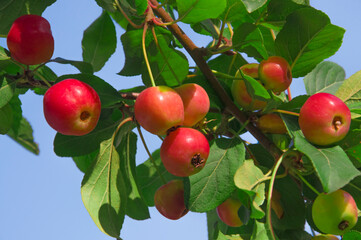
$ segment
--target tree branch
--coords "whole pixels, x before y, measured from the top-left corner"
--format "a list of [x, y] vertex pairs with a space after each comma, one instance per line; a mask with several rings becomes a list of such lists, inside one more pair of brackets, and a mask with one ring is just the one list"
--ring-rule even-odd
[[[246, 123], [248, 118], [234, 103], [227, 93], [223, 88], [216, 77], [212, 72], [210, 68], [204, 58], [205, 52], [203, 48], [198, 48], [193, 42], [182, 30], [177, 24], [172, 24], [167, 27], [183, 46], [190, 55], [209, 82], [213, 88], [217, 93], [221, 100], [225, 105], [227, 111], [231, 114], [242, 124]], [[251, 124], [247, 124], [246, 128], [273, 157], [277, 159], [282, 155], [282, 151], [274, 144], [257, 128]], [[156, 0], [149, 0], [156, 8], [152, 9], [158, 17], [162, 18], [164, 22], [172, 22], [173, 20], [171, 16], [162, 8], [158, 8], [159, 4]]]

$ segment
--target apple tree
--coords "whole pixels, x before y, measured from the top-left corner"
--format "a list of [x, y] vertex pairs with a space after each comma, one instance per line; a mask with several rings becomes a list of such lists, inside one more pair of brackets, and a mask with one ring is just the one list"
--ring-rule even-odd
[[[312, 7], [307, 0], [95, 0], [102, 12], [84, 32], [82, 44], [83, 60], [77, 61], [53, 55], [55, 40], [52, 35], [51, 24], [41, 16], [42, 12], [57, 0], [29, 1], [13, 0], [0, 9], [0, 35], [7, 39], [7, 46], [0, 46], [0, 133], [9, 137], [34, 154], [39, 154], [39, 149], [33, 138], [31, 125], [22, 114], [20, 95], [29, 91], [44, 96], [44, 115], [49, 125], [57, 131], [54, 141], [54, 152], [61, 157], [71, 157], [84, 175], [81, 185], [81, 195], [85, 206], [97, 227], [107, 235], [119, 239], [125, 215], [137, 220], [149, 219], [149, 208], [154, 206], [164, 217], [175, 220], [181, 218], [190, 211], [207, 215], [208, 239], [250, 239], [254, 240], [273, 239], [335, 239], [341, 235], [344, 240], [361, 238], [361, 222], [357, 221], [361, 204], [361, 130], [360, 71], [345, 80], [343, 68], [335, 63], [324, 60], [336, 53], [341, 46], [345, 29], [332, 24], [326, 13]], [[96, 76], [116, 49], [115, 24], [125, 29], [119, 40], [124, 52], [125, 63], [118, 74], [125, 77], [139, 76], [144, 84], [127, 89], [116, 89], [104, 79]], [[73, 65], [80, 73], [57, 76], [47, 64], [51, 63]], [[143, 136], [144, 131], [159, 137], [163, 142], [157, 151], [150, 152]], [[212, 40], [199, 46], [181, 29], [186, 26], [197, 34], [208, 36]], [[137, 166], [135, 161], [137, 140], [141, 142], [150, 157]], [[293, 81], [303, 81], [308, 94], [292, 97], [290, 87]], [[243, 134], [250, 133], [258, 142], [251, 144]], [[307, 223], [312, 231], [304, 230]]]

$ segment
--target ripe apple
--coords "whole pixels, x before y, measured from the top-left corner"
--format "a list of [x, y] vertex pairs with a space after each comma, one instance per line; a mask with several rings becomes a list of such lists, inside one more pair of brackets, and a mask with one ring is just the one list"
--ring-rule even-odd
[[137, 98], [135, 102], [134, 109], [135, 118], [142, 127], [148, 131], [154, 134], [159, 135], [165, 135], [168, 129], [178, 126], [182, 124], [184, 119], [184, 109], [182, 99], [176, 91], [166, 86], [157, 86], [153, 87], [150, 87], [142, 91]]
[[209, 144], [206, 138], [202, 133], [197, 130], [190, 128], [179, 128], [174, 131], [170, 132], [168, 136], [164, 140], [161, 146], [160, 151], [160, 156], [164, 166], [168, 172], [176, 176], [182, 177], [186, 177], [194, 174], [199, 172], [204, 166], [207, 160], [209, 153], [210, 149]]
[[[256, 110], [260, 110], [266, 107], [267, 103], [267, 102], [256, 99], [253, 99], [248, 92], [244, 80], [234, 80], [232, 84], [231, 92], [234, 99], [240, 106], [246, 110], [252, 111]], [[258, 78], [258, 70], [259, 64], [255, 63], [251, 63], [253, 64], [247, 64], [242, 66], [240, 69], [243, 73], [249, 76], [254, 78]], [[236, 76], [237, 78], [241, 78], [241, 74], [237, 71]]]
[[210, 107], [210, 101], [207, 92], [202, 87], [197, 84], [193, 83], [189, 83], [180, 86], [174, 89], [181, 97], [183, 102], [184, 108], [184, 117], [183, 126], [193, 127], [193, 126], [204, 118], [208, 112]]
[[185, 205], [184, 200], [184, 185], [182, 180], [176, 180], [172, 180], [166, 184], [157, 189], [154, 198], [154, 203], [157, 210], [165, 217], [172, 220], [176, 220], [182, 217], [189, 212]]
[[299, 125], [306, 139], [313, 144], [324, 146], [332, 144], [342, 140], [349, 131], [351, 120], [350, 110], [344, 102], [334, 95], [327, 93], [317, 93], [313, 95], [305, 102], [300, 111], [299, 118]]
[[287, 89], [290, 85], [292, 81], [292, 75], [290, 66], [288, 62], [283, 58], [279, 56], [272, 56], [267, 59], [262, 61], [259, 66], [259, 77], [262, 83], [264, 84], [265, 88], [277, 93], [282, 92]]
[[97, 92], [89, 85], [76, 79], [66, 79], [57, 83], [47, 90], [44, 96], [43, 105], [44, 113], [46, 120], [51, 127], [60, 133], [66, 135], [72, 135], [79, 136], [84, 135], [92, 131], [97, 124], [101, 111], [101, 103]]
[[256, 123], [256, 126], [262, 131], [266, 133], [277, 134], [282, 134], [287, 133], [287, 130], [283, 121], [279, 115], [272, 113], [268, 114], [266, 114], [261, 116]]
[[7, 36], [7, 44], [12, 57], [12, 58], [21, 63], [28, 65], [34, 65], [43, 63], [47, 61], [52, 57], [54, 49], [54, 40], [52, 34], [50, 25], [48, 21], [44, 18], [40, 16], [36, 15], [23, 15], [14, 21]]
[[318, 235], [311, 238], [311, 240], [339, 240], [339, 238], [335, 237], [337, 236], [326, 234], [320, 234], [322, 235]]
[[329, 234], [342, 235], [351, 229], [356, 225], [358, 218], [358, 209], [354, 199], [349, 193], [341, 189], [340, 189], [330, 193], [322, 193], [317, 196], [312, 206], [312, 216], [314, 223], [321, 232]]
[[229, 226], [234, 227], [239, 227], [243, 224], [240, 218], [239, 219], [238, 211], [241, 206], [242, 205], [240, 200], [230, 197], [217, 207], [216, 210], [219, 217], [223, 222]]

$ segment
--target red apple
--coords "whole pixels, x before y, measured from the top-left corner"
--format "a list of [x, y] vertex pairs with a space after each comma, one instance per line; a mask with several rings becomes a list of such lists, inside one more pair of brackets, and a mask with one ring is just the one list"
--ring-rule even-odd
[[97, 124], [101, 111], [101, 103], [97, 92], [89, 85], [76, 79], [67, 79], [57, 83], [47, 90], [44, 96], [43, 103], [44, 114], [47, 122], [54, 129], [60, 133], [66, 135], [72, 135], [79, 136], [84, 135], [92, 131]]
[[217, 213], [219, 217], [223, 222], [229, 226], [234, 227], [239, 227], [243, 224], [240, 218], [239, 219], [238, 211], [241, 206], [242, 205], [240, 200], [231, 197], [226, 200], [216, 208]]
[[337, 236], [326, 234], [320, 234], [322, 235], [318, 235], [311, 238], [311, 240], [339, 240], [339, 238], [335, 237]]
[[349, 131], [351, 120], [350, 110], [344, 102], [334, 95], [327, 93], [317, 93], [313, 95], [305, 102], [300, 111], [299, 118], [299, 125], [306, 139], [313, 144], [324, 146], [332, 144], [342, 140]]
[[137, 98], [134, 107], [134, 111], [135, 117], [138, 122], [143, 128], [152, 133], [158, 135], [165, 135], [168, 129], [178, 126], [182, 124], [184, 119], [184, 109], [182, 99], [176, 91], [166, 86], [158, 86], [154, 87], [150, 87], [142, 91]]
[[338, 235], [342, 235], [351, 229], [356, 225], [358, 218], [358, 209], [355, 201], [351, 195], [347, 192], [341, 189], [340, 189], [330, 193], [322, 193], [317, 196], [312, 206], [312, 216], [314, 223], [318, 229], [324, 233]]
[[176, 176], [185, 177], [192, 175], [199, 172], [204, 166], [207, 160], [209, 153], [210, 149], [209, 144], [206, 138], [202, 133], [197, 130], [190, 128], [179, 128], [174, 131], [170, 132], [168, 136], [164, 140], [161, 146], [160, 151], [160, 156], [164, 166], [168, 172]]
[[256, 123], [256, 126], [262, 131], [266, 133], [277, 134], [282, 134], [287, 133], [287, 130], [285, 125], [283, 121], [279, 115], [272, 113], [268, 114], [266, 114], [261, 116]]
[[286, 90], [290, 85], [292, 81], [292, 75], [290, 66], [288, 62], [284, 58], [277, 56], [272, 56], [265, 60], [261, 61], [259, 68], [259, 77], [262, 83], [264, 84], [265, 88], [277, 93]]
[[[266, 107], [267, 103], [267, 102], [256, 99], [253, 99], [248, 92], [244, 80], [234, 80], [232, 84], [231, 92], [234, 99], [240, 106], [246, 110], [252, 111], [256, 110], [260, 110]], [[253, 78], [258, 78], [258, 70], [259, 64], [255, 63], [251, 63], [253, 64], [247, 64], [242, 66], [240, 69], [243, 73]], [[236, 76], [238, 78], [242, 78], [241, 74], [237, 71]]]
[[54, 49], [54, 40], [52, 34], [50, 25], [48, 21], [44, 18], [40, 16], [36, 15], [23, 15], [14, 21], [7, 36], [7, 44], [12, 57], [12, 58], [21, 63], [28, 65], [34, 65], [43, 63], [47, 61], [52, 57]]
[[210, 101], [207, 93], [202, 87], [197, 84], [193, 83], [189, 83], [180, 86], [174, 89], [181, 97], [183, 102], [184, 108], [184, 117], [183, 126], [187, 126], [191, 127], [193, 126], [204, 118], [208, 112], [210, 107]]
[[154, 198], [154, 203], [157, 210], [165, 217], [172, 220], [176, 220], [179, 219], [189, 212], [185, 205], [184, 200], [184, 186], [183, 181], [179, 180], [173, 180], [157, 189]]

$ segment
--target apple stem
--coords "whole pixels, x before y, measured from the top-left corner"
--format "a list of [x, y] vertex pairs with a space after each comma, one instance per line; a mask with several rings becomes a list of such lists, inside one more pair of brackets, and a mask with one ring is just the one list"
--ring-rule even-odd
[[152, 72], [149, 61], [147, 55], [146, 47], [145, 44], [145, 40], [148, 27], [148, 24], [145, 24], [143, 29], [142, 42], [142, 48], [145, 61], [148, 71], [151, 83], [151, 84], [154, 88], [156, 86]]
[[302, 175], [297, 172], [296, 171], [296, 175], [301, 179], [303, 183], [307, 185], [316, 195], [320, 195], [320, 192], [315, 189]]
[[268, 230], [271, 232], [271, 236], [273, 240], [276, 240], [276, 238], [274, 230], [272, 226], [271, 213], [271, 202], [273, 191], [274, 183], [276, 178], [276, 174], [284, 158], [287, 154], [287, 151], [285, 154], [284, 152], [276, 162], [274, 167], [273, 170], [270, 181], [269, 186], [267, 198], [267, 210], [266, 225], [268, 226]]
[[128, 22], [130, 25], [137, 29], [139, 29], [143, 27], [143, 23], [142, 25], [138, 25], [136, 24], [130, 19], [122, 8], [118, 0], [115, 1], [115, 2], [118, 9]]
[[230, 10], [237, 4], [239, 3], [237, 2], [235, 3], [229, 7], [225, 15], [223, 20], [222, 21], [221, 29], [219, 35], [218, 41], [215, 47], [215, 49], [218, 49], [222, 41], [223, 37], [223, 35], [226, 23], [227, 23], [227, 20]]
[[292, 99], [290, 87], [288, 87], [287, 90], [288, 101], [291, 101]]
[[41, 79], [49, 88], [53, 86], [42, 76], [42, 75], [37, 72], [35, 72], [35, 75]]
[[285, 110], [277, 109], [273, 109], [272, 112], [275, 112], [285, 114], [291, 115], [299, 117], [299, 113], [297, 113]]
[[167, 182], [161, 173], [153, 158], [151, 152], [150, 154], [149, 148], [148, 148], [143, 135], [139, 125], [137, 122], [137, 129], [142, 142], [145, 149], [149, 157], [149, 159], [150, 159], [160, 178], [163, 183], [166, 184]]

